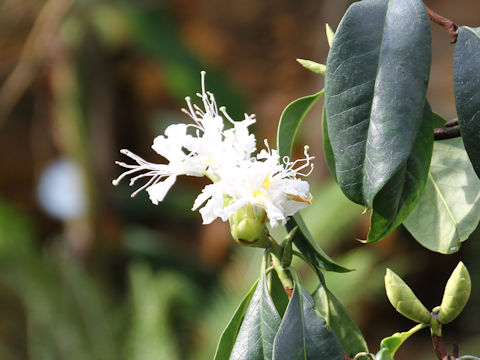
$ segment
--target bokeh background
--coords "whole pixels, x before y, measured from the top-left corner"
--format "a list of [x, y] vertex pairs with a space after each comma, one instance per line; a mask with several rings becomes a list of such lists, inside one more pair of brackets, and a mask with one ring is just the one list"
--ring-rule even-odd
[[[0, 0], [0, 359], [57, 359], [200, 360], [213, 358], [218, 337], [242, 297], [259, 274], [261, 250], [241, 248], [232, 242], [227, 225], [218, 221], [203, 227], [199, 214], [189, 211], [204, 181], [182, 177], [159, 207], [151, 204], [145, 192], [132, 199], [128, 181], [115, 188], [110, 184], [122, 171], [113, 161], [124, 160], [118, 149], [127, 148], [151, 161], [161, 161], [150, 147], [154, 138], [171, 123], [187, 121], [181, 111], [185, 96], [194, 94], [200, 89], [200, 70], [207, 70], [207, 86], [235, 119], [245, 112], [257, 114], [256, 137], [274, 144], [277, 122], [284, 107], [295, 98], [314, 93], [323, 87], [323, 78], [303, 69], [294, 60], [298, 57], [325, 63], [328, 47], [323, 30], [327, 22], [335, 29], [351, 1], [339, 0], [295, 1], [217, 0]], [[414, 325], [393, 310], [384, 294], [383, 277], [387, 266], [403, 276], [429, 309], [439, 304], [446, 280], [460, 258], [472, 273], [473, 295], [462, 316], [445, 329], [446, 347], [459, 344], [461, 353], [480, 355], [480, 234], [475, 232], [456, 255], [446, 256], [432, 253], [417, 244], [402, 227], [378, 245], [363, 245], [355, 240], [365, 238], [368, 228], [368, 215], [361, 215], [362, 209], [346, 200], [329, 175], [323, 159], [320, 128], [321, 106], [317, 106], [307, 119], [296, 142], [299, 154], [304, 144], [309, 144], [317, 166], [310, 179], [315, 203], [303, 213], [312, 232], [325, 251], [343, 265], [357, 269], [353, 274], [327, 274], [328, 285], [354, 316], [374, 352], [382, 338]], [[432, 25], [434, 58], [428, 97], [434, 110], [448, 118], [455, 117], [451, 69], [453, 48], [446, 33], [438, 25]], [[462, 25], [479, 26], [480, 3], [474, 0], [428, 1], [430, 7]], [[398, 352], [398, 359], [435, 359], [427, 332], [415, 336]], [[302, 273], [311, 289], [316, 285], [306, 268]]]

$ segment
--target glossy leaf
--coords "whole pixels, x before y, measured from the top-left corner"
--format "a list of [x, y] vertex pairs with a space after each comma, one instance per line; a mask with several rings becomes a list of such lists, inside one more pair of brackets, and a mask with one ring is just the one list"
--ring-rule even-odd
[[250, 303], [250, 301], [258, 284], [258, 280], [249, 291], [241, 302], [227, 326], [222, 333], [220, 338], [214, 358], [214, 360], [221, 360], [229, 358], [233, 348], [239, 330], [247, 309]]
[[272, 359], [273, 342], [281, 321], [280, 316], [277, 311], [274, 303], [269, 293], [264, 272], [262, 274], [257, 287], [251, 299], [239, 331], [229, 359], [234, 360], [242, 360], [246, 359], [257, 360], [265, 360]]
[[389, 349], [382, 348], [384, 349], [380, 349], [380, 350], [375, 356], [374, 360], [394, 360], [394, 359], [388, 350]]
[[407, 160], [390, 179], [377, 195], [374, 199], [367, 242], [375, 242], [383, 239], [404, 221], [419, 201], [427, 180], [432, 153], [433, 145], [433, 137], [432, 114], [428, 102], [425, 108], [423, 121], [419, 132], [413, 146], [412, 151]]
[[[385, 352], [393, 357], [400, 346], [412, 335], [418, 331], [429, 326], [428, 325], [420, 324], [405, 332], [399, 332], [392, 335], [382, 340], [380, 346], [380, 352], [381, 356], [386, 356]], [[389, 359], [388, 356], [385, 358]], [[379, 358], [383, 359], [382, 357]]]
[[345, 308], [340, 302], [324, 285], [320, 284], [320, 286], [314, 291], [313, 296], [316, 308], [319, 314], [325, 319], [327, 323], [337, 336], [343, 349], [347, 354], [354, 355], [361, 352], [368, 352], [368, 348], [362, 333]]
[[272, 271], [270, 276], [270, 280], [269, 287], [271, 296], [273, 301], [280, 316], [283, 317], [284, 314], [289, 301], [288, 297], [276, 271]]
[[335, 160], [332, 147], [329, 136], [328, 131], [328, 127], [326, 121], [325, 105], [323, 106], [322, 117], [322, 123], [323, 143], [324, 155], [327, 166], [332, 176], [335, 180], [337, 182]]
[[318, 316], [315, 311], [313, 300], [301, 283], [297, 274], [293, 272], [295, 283], [294, 291], [281, 323], [274, 341], [273, 356], [274, 360], [318, 359], [327, 360], [344, 360], [344, 354], [339, 342], [335, 335], [328, 327], [324, 319]]
[[290, 103], [284, 110], [281, 115], [277, 132], [277, 148], [282, 159], [285, 156], [291, 157], [291, 155], [293, 144], [295, 137], [300, 125], [309, 111], [316, 102], [322, 98], [324, 92], [322, 89], [321, 91], [313, 95], [302, 97]]
[[[323, 90], [316, 94], [298, 99], [288, 105], [282, 113], [277, 132], [277, 148], [281, 157], [287, 156], [291, 156], [292, 147], [296, 132], [308, 112], [311, 108], [323, 95]], [[351, 271], [335, 263], [316, 243], [299, 213], [297, 213], [287, 222], [286, 227], [289, 232], [298, 225], [298, 230], [294, 236], [293, 242], [306, 258], [315, 266], [326, 270], [340, 272]]]
[[444, 140], [435, 142], [428, 179], [422, 195], [416, 207], [404, 222], [405, 226], [419, 243], [431, 250], [446, 254], [458, 251], [462, 242], [466, 240], [478, 225], [480, 218], [480, 181], [476, 175], [465, 151], [461, 139]]
[[480, 28], [472, 28], [465, 26], [460, 27], [455, 50], [453, 68], [455, 99], [460, 129], [466, 150], [477, 175], [480, 177], [480, 75]]
[[[347, 197], [357, 203], [371, 207], [377, 194], [395, 177], [403, 174], [402, 169], [413, 151], [414, 143], [422, 123], [431, 57], [431, 46], [430, 25], [422, 0], [365, 0], [351, 5], [337, 29], [328, 58], [325, 83], [325, 99], [328, 133], [335, 161], [337, 181]], [[400, 200], [396, 197], [382, 200], [387, 201], [394, 207]]]
[[352, 269], [348, 269], [334, 262], [318, 245], [313, 238], [299, 213], [297, 213], [287, 221], [286, 227], [289, 232], [295, 227], [298, 226], [298, 230], [294, 235], [293, 242], [300, 251], [312, 265], [318, 268], [336, 272], [348, 272]]

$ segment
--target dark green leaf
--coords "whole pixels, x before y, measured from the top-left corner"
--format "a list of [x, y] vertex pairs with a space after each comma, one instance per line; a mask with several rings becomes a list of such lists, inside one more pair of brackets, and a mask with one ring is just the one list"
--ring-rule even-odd
[[324, 319], [323, 319], [316, 314], [313, 299], [303, 287], [297, 274], [292, 271], [295, 282], [295, 288], [277, 334], [274, 341], [273, 358], [275, 360], [317, 359], [328, 360], [344, 360], [344, 354], [339, 342], [335, 335], [328, 327]]
[[[295, 135], [298, 129], [305, 116], [313, 105], [323, 96], [323, 90], [316, 94], [298, 99], [288, 105], [282, 114], [277, 132], [277, 145], [280, 157], [289, 156], [290, 158]], [[295, 233], [293, 241], [296, 246], [313, 265], [329, 271], [344, 272], [351, 271], [335, 263], [315, 242], [307, 227], [299, 213], [298, 213], [286, 223], [287, 230], [291, 231], [294, 227], [298, 226], [298, 231]]]
[[222, 333], [217, 348], [214, 360], [219, 360], [228, 359], [231, 353], [235, 343], [236, 338], [247, 309], [258, 283], [258, 280], [252, 287], [246, 295], [238, 307], [229, 323]]
[[412, 151], [406, 162], [390, 179], [377, 195], [374, 200], [371, 218], [370, 229], [367, 240], [369, 242], [377, 242], [385, 237], [405, 220], [418, 202], [420, 198], [426, 183], [432, 154], [433, 140], [432, 114], [427, 102], [424, 117], [420, 130], [417, 135]]
[[272, 271], [270, 278], [270, 285], [269, 287], [271, 296], [273, 301], [280, 316], [282, 318], [284, 314], [289, 301], [288, 297], [282, 284], [278, 276], [276, 271]]
[[[325, 83], [325, 101], [328, 132], [335, 160], [337, 180], [344, 193], [355, 202], [371, 208], [376, 196], [391, 179], [400, 173], [411, 153], [422, 122], [431, 57], [431, 45], [430, 24], [422, 0], [366, 0], [352, 4], [337, 29], [328, 58]], [[400, 201], [398, 197], [389, 200], [393, 206]]]
[[458, 251], [462, 242], [466, 240], [479, 224], [480, 218], [480, 181], [476, 175], [465, 151], [461, 138], [447, 140], [435, 141], [428, 179], [422, 195], [416, 207], [404, 222], [405, 226], [419, 243], [431, 250], [446, 254]]
[[336, 172], [335, 159], [333, 153], [332, 146], [330, 142], [327, 125], [326, 118], [325, 106], [323, 106], [322, 117], [322, 125], [323, 141], [323, 145], [325, 160], [328, 168], [334, 179], [338, 182], [336, 176]]
[[352, 270], [341, 266], [334, 262], [318, 245], [314, 240], [300, 214], [298, 213], [289, 219], [286, 225], [288, 231], [290, 231], [296, 226], [298, 226], [298, 230], [293, 237], [293, 243], [308, 260], [313, 266], [330, 271], [341, 272], [347, 272]]
[[343, 349], [347, 354], [357, 355], [355, 354], [362, 352], [368, 352], [368, 348], [362, 333], [345, 308], [340, 302], [324, 285], [320, 284], [313, 294], [313, 298], [315, 302], [315, 306], [319, 314], [325, 319], [327, 323], [335, 333], [340, 341]]
[[281, 158], [291, 155], [294, 139], [300, 125], [311, 108], [323, 95], [324, 91], [322, 89], [321, 91], [313, 95], [300, 98], [292, 102], [286, 107], [281, 115], [277, 131], [277, 147]]
[[434, 112], [432, 112], [432, 119], [433, 127], [444, 127], [445, 123], [446, 123], [446, 119], [440, 115]]
[[274, 303], [269, 293], [264, 272], [262, 272], [258, 285], [251, 299], [236, 339], [230, 358], [232, 360], [242, 360], [246, 359], [253, 360], [265, 360], [272, 359], [272, 354], [274, 338], [280, 325], [281, 319], [277, 311]]
[[478, 177], [480, 177], [480, 75], [480, 28], [471, 28], [463, 25], [460, 29], [455, 50], [453, 67], [455, 99], [460, 129], [466, 150]]

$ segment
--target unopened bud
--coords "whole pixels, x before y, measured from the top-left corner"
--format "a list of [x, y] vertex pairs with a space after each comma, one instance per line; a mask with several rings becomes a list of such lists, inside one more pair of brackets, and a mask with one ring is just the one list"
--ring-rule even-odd
[[265, 210], [261, 209], [256, 212], [251, 204], [247, 204], [230, 216], [229, 220], [232, 237], [239, 243], [246, 246], [265, 248], [272, 244], [268, 239], [268, 233], [266, 225], [266, 215]]
[[404, 281], [390, 269], [387, 269], [385, 280], [385, 286], [388, 299], [397, 311], [404, 316], [418, 323], [430, 323], [430, 313]]
[[442, 324], [446, 324], [452, 321], [461, 313], [469, 298], [471, 290], [471, 282], [469, 273], [463, 262], [459, 262], [459, 263], [452, 273], [446, 285], [442, 301], [438, 315], [438, 319]]

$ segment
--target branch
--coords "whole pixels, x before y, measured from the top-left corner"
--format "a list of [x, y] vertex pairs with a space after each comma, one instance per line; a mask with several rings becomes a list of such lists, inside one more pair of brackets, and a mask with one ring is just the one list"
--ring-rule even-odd
[[445, 127], [451, 127], [459, 125], [459, 123], [458, 118], [453, 118], [455, 119], [450, 120], [445, 123]]
[[462, 136], [461, 135], [460, 130], [458, 126], [453, 126], [455, 127], [443, 128], [435, 128], [434, 131], [434, 140], [442, 140], [454, 138]]
[[449, 354], [446, 351], [443, 345], [442, 337], [434, 335], [432, 335], [432, 343], [435, 351], [439, 360], [456, 360], [456, 356], [457, 355], [458, 355], [458, 349], [459, 348], [454, 348], [454, 352], [457, 352], [457, 354], [456, 355], [455, 355]]
[[425, 4], [425, 7], [428, 15], [431, 21], [443, 26], [448, 33], [450, 35], [451, 39], [450, 43], [456, 43], [458, 35], [458, 25], [454, 22], [453, 21], [438, 14], [431, 9]]

